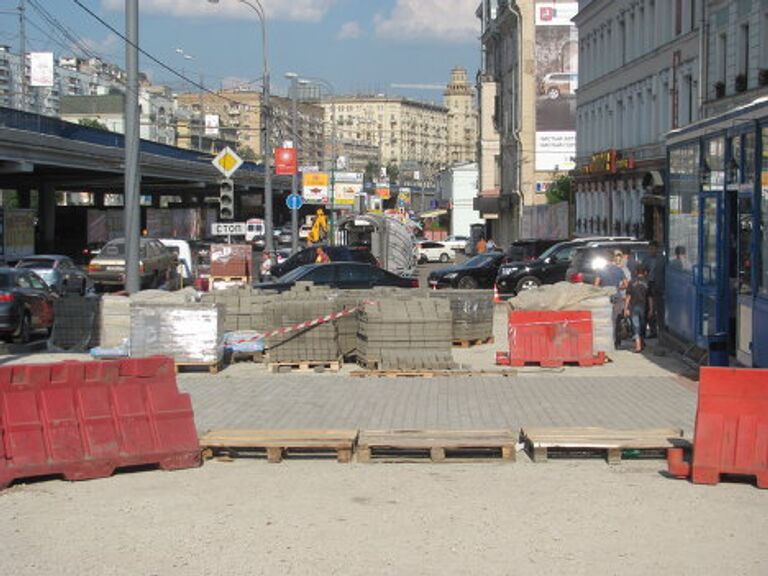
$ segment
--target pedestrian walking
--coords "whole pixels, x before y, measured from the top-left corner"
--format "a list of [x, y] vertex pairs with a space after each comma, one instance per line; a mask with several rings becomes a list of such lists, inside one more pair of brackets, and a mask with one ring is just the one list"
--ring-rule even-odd
[[489, 238], [486, 244], [486, 249], [485, 251], [489, 253], [495, 251], [496, 247], [496, 245], [492, 238]]
[[649, 291], [649, 287], [645, 265], [641, 264], [637, 266], [635, 277], [627, 286], [624, 308], [624, 316], [632, 319], [632, 327], [635, 346], [634, 353], [640, 353], [644, 349], [646, 336], [647, 319], [646, 315]]
[[647, 313], [649, 332], [647, 338], [655, 338], [663, 328], [664, 316], [665, 263], [666, 265], [666, 259], [663, 253], [661, 253], [659, 243], [655, 240], [650, 242], [649, 247], [649, 253], [643, 263], [647, 271], [647, 276], [649, 289]]
[[611, 295], [614, 342], [615, 349], [619, 349], [622, 341], [625, 335], [622, 329], [624, 322], [624, 306], [625, 292], [630, 274], [628, 269], [624, 261], [624, 253], [620, 250], [613, 251], [613, 257], [598, 274], [595, 279], [594, 286], [615, 287], [615, 292]]

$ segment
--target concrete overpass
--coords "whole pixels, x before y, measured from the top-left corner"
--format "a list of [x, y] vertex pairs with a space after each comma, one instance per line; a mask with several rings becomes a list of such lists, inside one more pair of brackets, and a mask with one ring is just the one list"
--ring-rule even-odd
[[[0, 107], [0, 189], [18, 191], [21, 206], [28, 205], [30, 192], [37, 189], [39, 202], [39, 225], [42, 231], [41, 239], [45, 248], [53, 246], [55, 237], [56, 192], [89, 192], [95, 194], [97, 205], [103, 202], [104, 193], [122, 194], [124, 179], [124, 135], [68, 123], [56, 118]], [[142, 140], [140, 147], [141, 193], [159, 201], [160, 195], [180, 195], [188, 206], [203, 204], [205, 196], [218, 196], [218, 183], [222, 177], [211, 163], [212, 156], [193, 151]], [[247, 161], [234, 176], [236, 195], [264, 195], [264, 167]], [[290, 190], [290, 178], [277, 176], [273, 181], [273, 190], [277, 193]]]

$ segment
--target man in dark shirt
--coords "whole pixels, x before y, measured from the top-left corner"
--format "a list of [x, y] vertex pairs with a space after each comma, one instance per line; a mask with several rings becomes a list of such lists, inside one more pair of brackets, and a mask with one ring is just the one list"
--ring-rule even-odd
[[649, 245], [649, 254], [646, 258], [643, 263], [648, 273], [647, 277], [649, 289], [649, 294], [647, 311], [649, 330], [648, 338], [654, 338], [662, 328], [664, 320], [664, 300], [665, 278], [665, 257], [660, 251], [658, 241], [651, 241]]
[[641, 264], [637, 267], [636, 276], [629, 284], [627, 288], [627, 293], [624, 306], [624, 316], [632, 318], [633, 330], [633, 334], [635, 342], [635, 352], [638, 353], [643, 350], [646, 336], [647, 316], [647, 309], [649, 293], [649, 288], [645, 266]]

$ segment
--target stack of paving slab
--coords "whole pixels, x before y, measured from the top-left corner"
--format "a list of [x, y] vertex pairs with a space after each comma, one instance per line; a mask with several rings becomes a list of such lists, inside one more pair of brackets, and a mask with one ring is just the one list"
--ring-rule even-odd
[[487, 340], [493, 336], [494, 305], [492, 291], [476, 290], [433, 290], [425, 292], [429, 298], [445, 299], [449, 301], [452, 315], [452, 340], [457, 341]]
[[452, 340], [452, 315], [448, 300], [415, 297], [404, 299], [382, 296], [376, 301], [363, 304], [358, 316], [358, 363], [366, 368], [384, 370], [450, 369], [454, 366], [451, 350]]
[[[335, 362], [340, 359], [341, 353], [336, 333], [336, 328], [333, 322], [325, 322], [284, 334], [267, 337], [266, 342], [269, 362], [277, 363], [316, 362]], [[266, 310], [266, 319], [270, 330], [287, 327], [328, 315], [336, 311], [336, 307], [331, 289], [298, 282], [291, 290], [280, 294]]]
[[130, 308], [130, 337], [132, 357], [145, 357], [159, 354], [172, 357], [177, 363], [190, 364], [217, 364], [221, 359], [223, 351], [224, 318], [223, 307], [219, 305], [196, 302], [185, 303], [154, 301], [132, 301]]

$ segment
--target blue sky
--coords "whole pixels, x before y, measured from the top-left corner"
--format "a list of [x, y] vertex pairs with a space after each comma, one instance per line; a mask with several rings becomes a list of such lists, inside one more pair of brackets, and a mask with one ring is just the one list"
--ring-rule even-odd
[[[286, 89], [285, 72], [293, 71], [303, 76], [323, 78], [333, 84], [339, 94], [382, 92], [426, 100], [442, 101], [442, 92], [395, 88], [391, 84], [413, 83], [446, 84], [453, 66], [466, 67], [472, 80], [479, 65], [479, 24], [474, 12], [480, 0], [261, 0], [267, 14], [272, 85], [278, 93]], [[259, 78], [261, 74], [261, 39], [259, 22], [254, 12], [236, 0], [220, 0], [216, 6], [205, 0], [140, 0], [140, 42], [144, 49], [160, 60], [194, 78], [202, 73], [206, 86], [217, 87]], [[72, 0], [27, 0], [44, 8], [82, 40], [95, 53], [123, 66], [124, 52], [121, 40], [93, 19]], [[29, 6], [28, 50], [53, 50], [58, 56], [66, 51], [34, 6]], [[124, 28], [124, 0], [79, 0], [122, 32]], [[140, 66], [155, 82], [167, 83], [179, 90], [181, 81], [143, 57]], [[2, 16], [2, 43], [18, 46], [17, 22], [10, 16]], [[14, 8], [17, 0], [0, 0], [0, 9]], [[185, 60], [176, 48], [193, 57]]]

